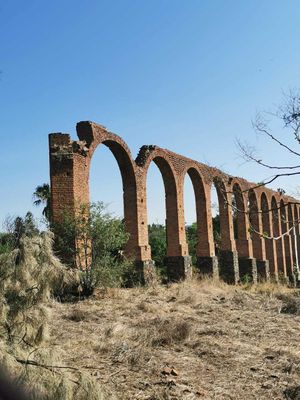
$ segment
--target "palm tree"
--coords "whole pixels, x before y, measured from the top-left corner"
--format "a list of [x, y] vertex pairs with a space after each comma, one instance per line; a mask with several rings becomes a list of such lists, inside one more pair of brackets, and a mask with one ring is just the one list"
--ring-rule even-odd
[[48, 221], [50, 221], [50, 217], [51, 209], [50, 205], [51, 199], [51, 193], [49, 184], [45, 183], [44, 184], [37, 186], [33, 194], [33, 199], [34, 199], [33, 203], [35, 206], [39, 206], [43, 203], [45, 205], [43, 210], [42, 213]]

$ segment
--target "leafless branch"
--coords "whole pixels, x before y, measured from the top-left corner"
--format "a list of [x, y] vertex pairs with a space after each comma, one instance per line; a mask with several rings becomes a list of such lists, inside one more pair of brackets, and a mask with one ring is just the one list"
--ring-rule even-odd
[[255, 155], [255, 148], [250, 146], [246, 143], [242, 143], [239, 139], [236, 139], [236, 143], [238, 147], [243, 158], [247, 161], [253, 161], [264, 167], [271, 169], [283, 170], [292, 169], [296, 169], [300, 168], [300, 165], [288, 166], [276, 166], [265, 163]]
[[268, 130], [268, 126], [266, 122], [263, 118], [261, 114], [257, 114], [255, 121], [252, 122], [253, 128], [254, 128], [256, 132], [264, 134], [270, 138], [282, 147], [289, 151], [291, 153], [295, 155], [300, 156], [300, 153], [297, 152], [292, 149], [287, 145], [278, 139]]

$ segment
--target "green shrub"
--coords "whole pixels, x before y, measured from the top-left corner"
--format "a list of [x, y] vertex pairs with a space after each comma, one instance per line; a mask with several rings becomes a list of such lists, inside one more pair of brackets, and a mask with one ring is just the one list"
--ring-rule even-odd
[[[93, 288], [101, 286], [105, 287], [120, 286], [135, 281], [135, 268], [132, 260], [124, 256], [123, 250], [128, 240], [129, 236], [125, 231], [124, 223], [121, 219], [113, 217], [106, 209], [105, 205], [102, 202], [94, 203], [89, 206], [83, 205], [78, 208], [77, 213], [75, 217], [66, 213], [61, 216], [61, 221], [55, 224], [54, 229], [56, 241], [55, 248], [59, 256], [63, 260], [71, 265], [76, 265], [81, 271], [83, 289], [85, 293], [91, 292]], [[78, 245], [75, 244], [75, 237]]]

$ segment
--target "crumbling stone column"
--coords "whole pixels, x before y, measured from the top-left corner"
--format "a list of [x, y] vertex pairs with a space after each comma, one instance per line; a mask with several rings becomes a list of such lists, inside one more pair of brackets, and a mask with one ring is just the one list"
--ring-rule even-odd
[[257, 274], [257, 281], [265, 280], [269, 280], [270, 278], [269, 262], [266, 257], [265, 241], [263, 237], [263, 228], [262, 213], [260, 208], [258, 208], [258, 203], [256, 194], [253, 190], [249, 190], [249, 213], [250, 229], [250, 233], [252, 240], [253, 256], [256, 260]]
[[220, 222], [221, 240], [219, 260], [219, 272], [220, 276], [226, 283], [237, 284], [239, 281], [239, 267], [238, 252], [237, 252], [234, 238], [234, 234], [232, 212], [231, 204], [232, 200], [228, 193], [230, 193], [230, 188], [225, 186], [225, 184], [219, 179], [215, 179], [214, 182], [217, 192], [218, 200], [219, 204]]
[[300, 244], [299, 223], [299, 207], [295, 204], [293, 208], [293, 220], [294, 224], [293, 235], [293, 240], [295, 248], [294, 257], [295, 255], [294, 262], [295, 270], [294, 275], [295, 273], [296, 286], [298, 287], [300, 284], [300, 271], [299, 264], [300, 248]]
[[168, 278], [172, 281], [178, 281], [192, 276], [192, 260], [189, 254], [186, 239], [183, 199], [183, 190], [182, 186], [175, 186], [174, 188], [166, 192], [167, 233], [167, 256], [165, 260], [167, 268]]
[[289, 282], [292, 287], [295, 287], [297, 283], [296, 280], [296, 276], [295, 272], [297, 260], [296, 259], [296, 253], [295, 242], [294, 231], [295, 233], [294, 226], [294, 210], [291, 204], [287, 204], [287, 214], [286, 229], [289, 229], [287, 245], [288, 249], [287, 254], [289, 254], [289, 257], [287, 259], [287, 265], [289, 265], [289, 267], [287, 271]]
[[193, 185], [195, 196], [197, 220], [197, 238], [198, 238], [196, 251], [197, 257], [197, 267], [201, 275], [212, 277], [218, 280], [219, 276], [218, 258], [215, 254], [211, 209], [211, 194], [210, 185], [205, 183], [199, 172], [195, 168], [191, 168], [187, 171], [191, 179]]
[[277, 254], [275, 241], [273, 238], [273, 224], [271, 223], [272, 219], [271, 204], [268, 200], [266, 194], [263, 192], [261, 196], [262, 223], [263, 225], [263, 234], [265, 243], [266, 253], [266, 257], [269, 262], [270, 274], [270, 278], [276, 281], [278, 280]]
[[256, 260], [253, 256], [253, 251], [252, 242], [249, 231], [249, 221], [246, 214], [247, 205], [246, 202], [246, 196], [244, 196], [240, 187], [238, 184], [233, 184], [233, 191], [236, 205], [237, 231], [236, 245], [239, 257], [239, 272], [241, 281], [246, 280], [255, 283], [257, 282], [257, 271]]
[[272, 217], [273, 235], [275, 239], [277, 257], [278, 269], [278, 279], [283, 282], [285, 282], [287, 277], [286, 270], [286, 266], [285, 251], [283, 239], [282, 234], [282, 230], [280, 216], [281, 215], [279, 211], [280, 202], [277, 202], [275, 196], [272, 196], [271, 204], [272, 214], [271, 212]]

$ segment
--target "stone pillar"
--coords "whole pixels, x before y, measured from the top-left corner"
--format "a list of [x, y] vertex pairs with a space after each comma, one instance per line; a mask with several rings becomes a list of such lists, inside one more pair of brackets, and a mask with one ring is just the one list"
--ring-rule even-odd
[[177, 183], [177, 186], [170, 188], [166, 194], [167, 232], [167, 254], [166, 261], [168, 277], [172, 281], [177, 281], [188, 278], [192, 275], [192, 259], [189, 255], [186, 239], [184, 212], [183, 191], [183, 187]]
[[261, 208], [258, 205], [256, 194], [253, 190], [249, 190], [249, 215], [250, 231], [249, 235], [251, 235], [252, 242], [253, 256], [256, 260], [257, 272], [257, 281], [270, 280], [269, 262], [266, 257], [266, 250], [265, 241], [263, 237], [263, 225]]
[[283, 239], [279, 208], [279, 201], [278, 203], [273, 195], [271, 203], [272, 217], [273, 235], [275, 239], [276, 251], [277, 255], [278, 271], [278, 279], [283, 282], [286, 282], [286, 266], [285, 251]]
[[299, 223], [299, 209], [298, 205], [295, 204], [293, 208], [294, 213], [294, 217], [293, 221], [294, 221], [295, 228], [293, 231], [293, 235], [294, 233], [295, 237], [293, 241], [295, 241], [295, 268], [295, 272], [296, 286], [298, 287], [300, 283], [300, 244]]
[[269, 262], [269, 267], [270, 279], [278, 280], [277, 260], [277, 256], [275, 240], [273, 238], [273, 226], [271, 222], [271, 218], [270, 203], [266, 197], [265, 193], [262, 193], [261, 198], [261, 205], [260, 210], [261, 208], [263, 234], [265, 235], [264, 239], [266, 254], [266, 258]]
[[287, 220], [286, 227], [289, 231], [288, 236], [288, 240], [286, 244], [287, 248], [287, 262], [286, 260], [287, 266], [288, 266], [287, 271], [289, 282], [289, 284], [293, 287], [297, 286], [296, 285], [296, 276], [295, 272], [296, 260], [296, 253], [294, 233], [294, 212], [293, 208], [291, 204], [287, 204]]
[[231, 188], [225, 187], [224, 183], [219, 180], [215, 180], [215, 186], [216, 186], [219, 204], [220, 221], [221, 241], [219, 260], [219, 272], [220, 276], [225, 282], [233, 284], [237, 284], [239, 281], [239, 268], [238, 255], [235, 244], [234, 235], [232, 213], [231, 203], [231, 199], [228, 195], [228, 191], [229, 193]]
[[247, 207], [246, 200], [246, 195], [244, 196], [240, 188], [236, 183], [233, 187], [233, 191], [235, 199], [237, 210], [236, 214], [237, 222], [237, 232], [236, 245], [239, 257], [239, 269], [240, 277], [241, 281], [248, 280], [254, 283], [258, 282], [257, 281], [257, 273], [256, 260], [253, 256], [253, 251], [252, 242], [249, 231], [249, 221], [246, 212]]
[[193, 185], [195, 194], [197, 218], [197, 233], [198, 239], [196, 252], [197, 254], [197, 267], [201, 275], [212, 277], [218, 280], [219, 276], [218, 259], [215, 254], [215, 250], [212, 225], [211, 202], [211, 194], [210, 185], [204, 184], [197, 171], [193, 170], [189, 172]]
[[[68, 134], [54, 133], [49, 135], [50, 176], [51, 196], [51, 224], [56, 235], [62, 234], [63, 223], [66, 218], [75, 218], [77, 211], [76, 211], [80, 204], [86, 204], [89, 202], [88, 181], [88, 155], [85, 150], [79, 151]], [[81, 241], [74, 237], [69, 240], [65, 254], [59, 254], [65, 264], [85, 268], [86, 260], [82, 257], [83, 253], [77, 249], [82, 247]], [[77, 177], [81, 182], [81, 188], [79, 186]]]

